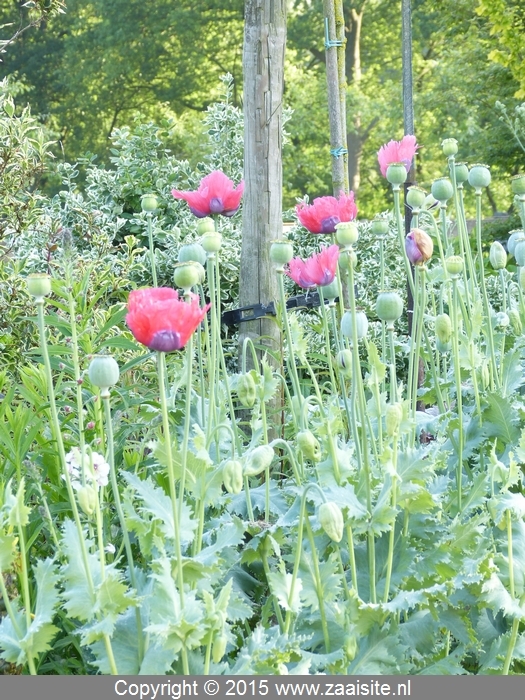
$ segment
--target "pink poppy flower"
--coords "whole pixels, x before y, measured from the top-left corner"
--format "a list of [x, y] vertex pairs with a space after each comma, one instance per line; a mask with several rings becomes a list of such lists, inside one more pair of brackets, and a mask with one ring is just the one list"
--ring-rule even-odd
[[404, 163], [407, 173], [409, 172], [413, 158], [419, 146], [416, 142], [416, 137], [412, 135], [405, 135], [400, 142], [392, 140], [387, 144], [383, 145], [378, 152], [378, 157], [381, 173], [385, 178], [388, 166], [393, 163]]
[[152, 350], [164, 352], [171, 352], [182, 349], [205, 316], [211, 304], [200, 308], [198, 295], [192, 296], [191, 303], [179, 299], [177, 290], [169, 288], [145, 288], [130, 292], [128, 299], [128, 313], [126, 317], [126, 322], [137, 341]]
[[289, 262], [286, 274], [292, 279], [301, 287], [305, 289], [309, 289], [318, 286], [325, 286], [330, 284], [334, 279], [336, 273], [339, 254], [339, 246], [334, 244], [333, 246], [323, 248], [319, 253], [313, 255], [305, 261], [300, 258], [294, 258]]
[[354, 193], [350, 192], [348, 195], [341, 193], [338, 199], [332, 196], [319, 197], [314, 199], [312, 204], [300, 203], [296, 206], [296, 212], [300, 222], [307, 230], [314, 234], [327, 233], [334, 233], [336, 224], [343, 222], [348, 222], [354, 220], [357, 215], [357, 207], [354, 201]]
[[244, 189], [244, 180], [235, 188], [234, 183], [221, 171], [213, 171], [202, 179], [197, 191], [186, 191], [172, 190], [173, 197], [177, 199], [183, 199], [187, 202], [192, 213], [197, 217], [202, 218], [214, 214], [219, 214], [230, 217], [237, 212]]

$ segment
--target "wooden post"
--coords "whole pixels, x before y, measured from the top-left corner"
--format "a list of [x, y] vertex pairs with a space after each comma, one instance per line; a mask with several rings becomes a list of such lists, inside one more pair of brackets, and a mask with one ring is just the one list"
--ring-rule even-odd
[[[282, 237], [282, 102], [284, 78], [284, 60], [286, 37], [286, 0], [246, 0], [243, 58], [244, 76], [244, 170], [245, 190], [243, 200], [243, 231], [240, 270], [240, 306], [261, 303], [265, 304], [278, 299], [277, 277], [269, 258], [270, 241]], [[280, 358], [281, 338], [280, 330], [274, 318], [265, 318], [240, 324], [239, 342], [241, 347], [247, 335], [256, 343], [265, 345]]]

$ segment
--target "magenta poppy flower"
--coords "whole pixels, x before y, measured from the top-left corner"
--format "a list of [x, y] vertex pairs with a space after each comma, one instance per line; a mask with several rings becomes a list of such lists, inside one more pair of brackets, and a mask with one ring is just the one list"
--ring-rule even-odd
[[339, 254], [339, 246], [334, 244], [332, 246], [323, 248], [319, 253], [313, 255], [305, 261], [300, 258], [294, 258], [289, 262], [286, 274], [296, 282], [301, 288], [308, 289], [318, 286], [325, 286], [330, 284], [334, 279], [336, 273]]
[[177, 199], [183, 199], [187, 202], [192, 213], [197, 217], [202, 218], [215, 214], [219, 214], [230, 217], [237, 212], [244, 189], [244, 180], [235, 188], [234, 183], [221, 171], [213, 171], [202, 179], [197, 191], [186, 191], [172, 190], [173, 197]]
[[357, 215], [357, 207], [354, 201], [354, 193], [350, 192], [348, 195], [341, 193], [338, 199], [332, 196], [319, 197], [314, 199], [312, 204], [300, 203], [296, 206], [296, 212], [300, 222], [308, 231], [315, 234], [326, 233], [334, 233], [336, 224], [343, 222], [348, 222], [354, 220]]
[[205, 316], [211, 304], [200, 308], [198, 295], [194, 295], [191, 301], [187, 302], [179, 299], [177, 290], [169, 288], [145, 288], [130, 292], [128, 299], [128, 313], [126, 317], [126, 322], [137, 341], [152, 350], [164, 352], [171, 352], [182, 349]]
[[410, 170], [413, 158], [419, 146], [416, 142], [416, 137], [412, 135], [405, 135], [401, 141], [396, 141], [392, 140], [387, 144], [383, 145], [378, 152], [378, 157], [381, 173], [385, 178], [388, 166], [393, 163], [400, 163], [404, 164], [407, 172]]

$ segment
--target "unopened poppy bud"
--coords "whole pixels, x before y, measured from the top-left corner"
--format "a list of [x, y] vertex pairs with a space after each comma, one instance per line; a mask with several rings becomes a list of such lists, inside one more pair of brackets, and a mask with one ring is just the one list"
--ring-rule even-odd
[[152, 212], [157, 209], [158, 205], [157, 199], [154, 194], [144, 194], [141, 199], [141, 207], [144, 212]]
[[352, 375], [352, 353], [348, 348], [343, 350], [339, 351], [336, 357], [336, 363], [338, 368], [342, 375], [347, 378], [351, 379]]
[[227, 636], [222, 633], [215, 636], [212, 647], [212, 658], [214, 663], [217, 664], [221, 661], [225, 653], [227, 645]]
[[248, 372], [239, 376], [237, 384], [237, 394], [240, 402], [244, 407], [249, 408], [253, 407], [256, 399], [256, 387], [254, 379], [251, 373]]
[[223, 484], [228, 492], [235, 495], [241, 492], [243, 485], [243, 470], [241, 462], [237, 460], [231, 459], [226, 462], [223, 468], [222, 477], [223, 475]]
[[402, 405], [399, 403], [395, 403], [387, 405], [385, 413], [385, 418], [386, 428], [387, 434], [391, 437], [398, 433], [401, 423], [403, 415]]
[[293, 257], [293, 244], [287, 239], [279, 239], [272, 241], [270, 248], [270, 261], [279, 265], [284, 265], [290, 262]]
[[520, 315], [517, 309], [510, 309], [508, 313], [510, 323], [515, 334], [518, 336], [522, 334], [522, 324], [521, 320]]
[[490, 184], [491, 180], [491, 175], [490, 170], [488, 166], [483, 164], [473, 164], [470, 169], [468, 179], [470, 185], [476, 189], [486, 187]]
[[448, 138], [443, 140], [441, 145], [443, 150], [444, 155], [448, 157], [455, 155], [458, 151], [458, 143], [456, 139], [452, 138]]
[[87, 516], [91, 516], [94, 511], [95, 511], [98, 497], [97, 492], [93, 486], [89, 485], [84, 485], [79, 488], [77, 492], [77, 497], [79, 505], [82, 510]]
[[414, 265], [423, 265], [431, 258], [433, 251], [433, 242], [430, 236], [424, 231], [420, 229], [412, 229], [405, 239], [405, 248], [408, 259]]
[[513, 193], [517, 195], [525, 195], [525, 174], [517, 174], [511, 178], [511, 188]]
[[346, 635], [344, 642], [344, 647], [346, 658], [348, 662], [352, 661], [355, 658], [358, 648], [356, 636], [354, 634]]
[[210, 217], [202, 217], [197, 223], [197, 231], [199, 235], [203, 235], [210, 232], [215, 232], [215, 224], [214, 220]]
[[335, 225], [336, 233], [336, 239], [339, 244], [345, 246], [349, 246], [354, 244], [358, 241], [359, 233], [358, 228], [356, 223], [352, 221], [353, 222], [341, 222]]
[[452, 325], [451, 320], [449, 315], [445, 313], [437, 315], [435, 322], [435, 327], [436, 337], [444, 344], [448, 343], [451, 338], [452, 332]]
[[206, 252], [200, 243], [195, 242], [181, 246], [178, 255], [178, 262], [180, 263], [194, 261], [204, 265], [206, 264]]
[[95, 355], [90, 364], [88, 370], [88, 375], [92, 384], [106, 391], [110, 387], [114, 385], [118, 382], [120, 372], [118, 364], [113, 357], [104, 355]]
[[403, 303], [401, 297], [394, 291], [384, 291], [379, 293], [376, 302], [376, 312], [379, 319], [388, 323], [392, 323], [398, 319], [401, 315], [403, 310]]
[[453, 277], [458, 277], [462, 273], [463, 269], [464, 262], [462, 256], [449, 256], [445, 261], [445, 266], [448, 273]]
[[38, 274], [30, 274], [26, 279], [27, 288], [29, 293], [37, 300], [42, 299], [50, 294], [51, 290], [51, 277], [47, 274]]
[[320, 460], [321, 456], [321, 448], [318, 440], [310, 430], [302, 430], [297, 435], [297, 442], [298, 446], [305, 458], [316, 462]]
[[393, 185], [401, 185], [406, 181], [408, 174], [404, 163], [392, 163], [388, 165], [386, 173], [386, 178], [389, 183]]
[[262, 445], [255, 448], [247, 455], [244, 467], [244, 476], [257, 476], [270, 466], [274, 456], [274, 451], [272, 447], [268, 445]]
[[489, 367], [487, 362], [483, 362], [482, 366], [481, 367], [481, 374], [483, 389], [485, 390], [489, 387], [490, 381], [490, 372]]
[[507, 263], [507, 254], [502, 244], [498, 241], [494, 241], [491, 246], [489, 255], [489, 259], [493, 269], [497, 270], [504, 269]]
[[451, 182], [448, 177], [443, 177], [435, 180], [432, 184], [431, 189], [431, 193], [435, 199], [442, 203], [448, 201], [453, 195], [453, 187]]
[[342, 511], [336, 503], [332, 502], [325, 502], [319, 507], [318, 516], [319, 521], [325, 533], [335, 542], [340, 542], [342, 539], [344, 531], [344, 521]]
[[427, 194], [426, 191], [419, 187], [415, 186], [412, 186], [407, 189], [406, 204], [413, 209], [419, 209], [423, 206]]

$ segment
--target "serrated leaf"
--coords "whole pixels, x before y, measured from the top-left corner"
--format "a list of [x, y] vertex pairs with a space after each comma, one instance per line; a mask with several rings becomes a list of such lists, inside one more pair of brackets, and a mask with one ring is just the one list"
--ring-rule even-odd
[[[16, 632], [10, 617], [6, 615], [0, 622], [0, 657], [11, 663], [19, 665], [24, 664], [26, 660], [25, 650], [21, 647], [19, 638]], [[26, 627], [25, 614], [20, 609], [18, 605], [18, 600], [13, 600], [11, 604], [13, 614], [17, 628], [25, 632]]]
[[373, 342], [368, 342], [368, 357], [370, 373], [367, 382], [368, 386], [372, 387], [376, 384], [381, 384], [385, 378], [386, 374], [386, 365], [381, 361], [377, 347]]
[[17, 537], [13, 534], [4, 533], [0, 533], [0, 572], [7, 572], [11, 567], [15, 557]]
[[279, 385], [280, 381], [278, 378], [273, 376], [273, 370], [267, 361], [265, 356], [261, 360], [263, 383], [262, 401], [269, 402], [273, 397]]
[[[66, 520], [63, 525], [62, 546], [66, 560], [66, 564], [62, 566], [61, 571], [64, 583], [64, 591], [62, 595], [65, 607], [69, 615], [82, 621], [89, 621], [94, 617], [96, 600], [95, 590], [100, 582], [100, 564], [98, 555], [87, 553], [87, 564], [90, 570], [86, 572], [82, 551], [82, 545], [79, 540], [78, 533], [75, 525], [71, 520]], [[86, 540], [84, 545], [88, 551], [92, 542]], [[88, 582], [88, 575], [93, 583], [93, 590]]]
[[8, 520], [9, 524], [15, 527], [23, 527], [28, 524], [29, 518], [30, 508], [24, 504], [25, 490], [25, 485], [24, 480], [22, 477], [15, 497], [11, 491], [11, 480], [6, 487], [6, 492], [5, 505], [8, 511]]
[[366, 637], [359, 640], [358, 651], [355, 658], [350, 664], [347, 670], [347, 675], [383, 675], [407, 673], [407, 666], [404, 657], [406, 646], [402, 644], [397, 636], [389, 633], [387, 628], [381, 630], [378, 626], [374, 626]]
[[488, 436], [500, 438], [506, 445], [511, 445], [519, 439], [520, 433], [516, 425], [518, 417], [516, 412], [508, 401], [497, 394], [488, 394], [486, 398], [488, 406], [483, 412], [483, 418], [484, 430]]
[[447, 676], [458, 675], [465, 675], [465, 669], [461, 662], [465, 655], [465, 648], [461, 645], [453, 650], [450, 654], [434, 662], [427, 665], [418, 671], [417, 670], [417, 675]]
[[509, 396], [514, 393], [517, 389], [523, 385], [524, 381], [524, 377], [523, 366], [521, 360], [521, 352], [519, 348], [514, 348], [513, 350], [509, 351], [505, 354], [503, 359], [501, 395], [505, 397]]
[[291, 588], [293, 580], [293, 575], [284, 569], [284, 564], [280, 564], [280, 571], [271, 572], [268, 576], [268, 582], [272, 593], [277, 599], [280, 605], [284, 610], [298, 613], [301, 607], [301, 603], [300, 594], [302, 590], [302, 580], [297, 576], [294, 586], [293, 593]]
[[482, 598], [495, 612], [502, 610], [504, 614], [513, 619], [525, 619], [525, 609], [521, 607], [517, 600], [513, 599], [501, 581], [497, 574], [493, 573], [488, 581], [485, 582], [482, 587]]
[[193, 559], [206, 566], [215, 565], [219, 563], [220, 555], [225, 548], [232, 547], [236, 548], [240, 544], [244, 537], [244, 526], [241, 520], [233, 515], [232, 521], [222, 524], [216, 532], [215, 542], [202, 549]]

